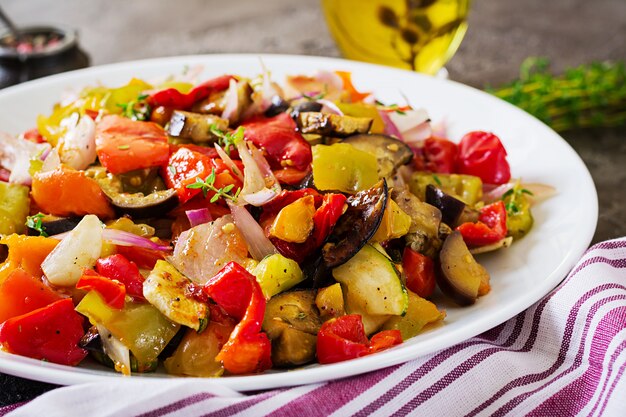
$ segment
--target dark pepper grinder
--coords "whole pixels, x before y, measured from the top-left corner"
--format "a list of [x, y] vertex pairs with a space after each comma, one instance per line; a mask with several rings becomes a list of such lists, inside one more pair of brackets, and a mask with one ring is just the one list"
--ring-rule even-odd
[[67, 71], [88, 67], [90, 62], [89, 56], [79, 47], [77, 34], [75, 30], [62, 27], [38, 26], [20, 28], [20, 40], [15, 40], [9, 31], [0, 36], [0, 88], [6, 87], [38, 78]]

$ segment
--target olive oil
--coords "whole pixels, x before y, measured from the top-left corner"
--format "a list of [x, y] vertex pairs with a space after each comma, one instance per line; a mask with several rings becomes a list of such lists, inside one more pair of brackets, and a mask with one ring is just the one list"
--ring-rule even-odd
[[434, 74], [443, 67], [456, 51], [466, 31], [469, 0], [322, 0], [322, 5], [330, 31], [343, 54], [346, 58], [398, 67], [430, 74]]

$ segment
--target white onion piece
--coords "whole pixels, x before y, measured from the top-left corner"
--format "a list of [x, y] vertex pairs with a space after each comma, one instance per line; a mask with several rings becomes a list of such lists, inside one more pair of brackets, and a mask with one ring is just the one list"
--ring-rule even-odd
[[102, 247], [102, 235], [103, 233], [102, 224], [96, 215], [86, 215], [76, 226], [73, 230], [69, 232], [44, 260], [41, 266], [44, 273], [47, 278], [53, 285], [62, 286], [74, 286], [82, 275], [84, 268], [92, 268], [100, 256]]
[[101, 324], [95, 324], [98, 331], [104, 352], [113, 362], [116, 370], [127, 376], [131, 375], [130, 354], [130, 349], [127, 347], [105, 327]]
[[0, 132], [0, 165], [11, 171], [9, 182], [18, 184], [29, 185], [33, 182], [29, 172], [31, 160], [39, 158], [51, 149], [51, 145], [47, 143], [39, 144], [22, 138], [18, 138], [4, 132]]
[[57, 146], [60, 156], [61, 162], [77, 170], [83, 170], [96, 161], [97, 156], [96, 152], [95, 137], [95, 122], [88, 116], [82, 116], [74, 126], [69, 127], [66, 133], [61, 137]]
[[435, 123], [431, 123], [431, 127], [433, 136], [439, 137], [442, 138], [447, 138], [448, 136], [447, 127], [448, 123], [446, 119], [445, 118]]
[[249, 251], [253, 258], [259, 261], [269, 255], [277, 253], [276, 249], [269, 239], [266, 237], [262, 228], [252, 216], [245, 207], [234, 204], [229, 201], [228, 204], [236, 226], [243, 236], [248, 246]]
[[227, 90], [224, 95], [224, 109], [221, 115], [221, 118], [226, 119], [233, 123], [235, 122], [239, 115], [239, 105], [238, 82], [234, 79], [229, 80], [229, 86]]
[[[163, 251], [169, 251], [173, 249], [169, 246], [161, 245], [151, 240], [141, 236], [136, 235], [132, 233], [121, 230], [105, 228], [102, 232], [102, 239], [110, 243], [120, 246], [134, 246], [152, 250]], [[59, 240], [64, 240], [72, 231], [51, 236], [49, 237]]]
[[326, 90], [343, 90], [344, 86], [343, 79], [336, 73], [332, 71], [318, 70], [314, 77], [321, 82], [326, 86]]
[[513, 188], [516, 182], [510, 182], [496, 186], [489, 184], [483, 184], [483, 200], [488, 204], [500, 200], [504, 194], [509, 190]]
[[214, 145], [214, 146], [218, 154], [223, 161], [234, 175], [243, 182], [244, 178], [242, 173], [230, 157], [217, 142]]
[[[555, 187], [546, 184], [536, 183], [521, 183], [519, 187], [522, 189], [528, 190], [531, 194], [525, 194], [531, 205], [544, 201], [557, 193]], [[487, 203], [491, 203], [500, 200], [506, 192], [514, 188], [516, 181], [511, 181], [494, 187], [487, 184], [483, 186], [484, 195], [483, 200]]]
[[545, 200], [555, 195], [557, 191], [555, 187], [546, 184], [538, 183], [522, 183], [520, 188], [526, 189], [532, 193], [532, 195], [526, 195], [532, 204], [536, 204]]
[[53, 148], [48, 154], [43, 161], [42, 167], [40, 172], [48, 172], [54, 170], [61, 165], [61, 161], [60, 157], [56, 148]]
[[244, 184], [239, 197], [249, 204], [257, 206], [263, 205], [272, 199], [281, 192], [280, 184], [273, 174], [266, 160], [260, 151], [256, 149], [253, 145], [245, 141], [241, 141], [237, 146], [238, 152], [244, 166]]
[[432, 130], [429, 117], [427, 113], [424, 109], [418, 109], [416, 110], [408, 110], [400, 114], [396, 112], [389, 112], [388, 115], [391, 121], [396, 127], [401, 134], [404, 142], [410, 145], [415, 144], [432, 136]]
[[322, 112], [336, 114], [340, 116], [343, 116], [344, 114], [339, 108], [336, 104], [329, 100], [324, 99], [320, 99], [316, 101], [318, 102], [317, 103], [322, 104]]
[[395, 137], [401, 140], [403, 140], [402, 134], [395, 124], [389, 116], [388, 112], [383, 110], [379, 110], [379, 114], [385, 126], [385, 134]]

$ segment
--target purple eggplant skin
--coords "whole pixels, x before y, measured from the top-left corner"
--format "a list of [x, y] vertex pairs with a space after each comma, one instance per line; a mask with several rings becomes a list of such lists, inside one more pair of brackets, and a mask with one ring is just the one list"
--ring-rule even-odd
[[479, 290], [482, 284], [488, 285], [489, 279], [489, 274], [484, 267], [475, 261], [463, 239], [459, 231], [454, 231], [448, 235], [443, 244], [437, 261], [436, 274], [436, 280], [438, 285], [442, 292], [462, 307], [474, 304], [479, 295]]
[[334, 268], [348, 261], [366, 244], [375, 233], [380, 225], [386, 206], [389, 194], [386, 180], [383, 179], [369, 189], [360, 191], [347, 199], [348, 208], [344, 214], [340, 217], [322, 251], [323, 260], [328, 268]]
[[454, 197], [444, 192], [430, 183], [426, 188], [425, 195], [426, 203], [430, 204], [440, 210], [442, 214], [442, 221], [451, 227], [456, 226], [459, 218], [463, 212], [466, 204]]

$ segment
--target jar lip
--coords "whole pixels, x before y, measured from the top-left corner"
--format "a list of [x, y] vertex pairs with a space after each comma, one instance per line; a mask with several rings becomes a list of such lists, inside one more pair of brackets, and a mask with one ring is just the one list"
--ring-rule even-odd
[[12, 58], [23, 61], [33, 58], [48, 57], [57, 55], [75, 46], [77, 43], [78, 36], [76, 30], [64, 26], [33, 25], [31, 26], [19, 27], [20, 33], [29, 35], [46, 34], [57, 34], [60, 40], [55, 45], [40, 51], [25, 52], [20, 52], [15, 48], [2, 45], [2, 40], [11, 36], [9, 31], [0, 32], [0, 58]]

